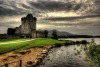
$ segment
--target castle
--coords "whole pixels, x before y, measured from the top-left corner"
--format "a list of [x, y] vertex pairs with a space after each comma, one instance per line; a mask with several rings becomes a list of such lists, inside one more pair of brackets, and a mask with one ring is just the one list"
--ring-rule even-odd
[[24, 36], [35, 38], [36, 36], [36, 24], [37, 18], [32, 16], [32, 14], [28, 14], [26, 17], [22, 17], [21, 20], [21, 24], [18, 28], [17, 26], [16, 29], [15, 34], [19, 35]]
[[22, 17], [21, 20], [21, 25], [19, 27], [13, 28], [8, 28], [7, 34], [9, 35], [13, 35], [19, 37], [26, 38], [30, 38], [43, 37], [45, 36], [43, 31], [37, 31], [36, 28], [36, 24], [37, 18], [35, 16], [34, 18], [32, 14], [28, 14], [26, 17]]

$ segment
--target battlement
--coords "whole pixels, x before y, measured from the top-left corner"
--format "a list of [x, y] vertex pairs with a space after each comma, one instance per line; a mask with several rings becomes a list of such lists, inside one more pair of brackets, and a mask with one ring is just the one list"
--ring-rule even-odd
[[35, 16], [34, 18], [32, 14], [28, 14], [26, 17], [22, 17], [21, 20], [22, 22], [29, 21], [37, 21], [37, 18]]

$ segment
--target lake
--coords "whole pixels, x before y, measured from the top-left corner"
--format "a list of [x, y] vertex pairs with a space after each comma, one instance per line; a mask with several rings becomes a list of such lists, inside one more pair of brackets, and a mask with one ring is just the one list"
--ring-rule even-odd
[[86, 57], [85, 53], [83, 50], [79, 55], [75, 55], [75, 52], [76, 54], [78, 49], [79, 51], [81, 47], [74, 45], [70, 45], [72, 46], [63, 46], [56, 48], [51, 49], [48, 54], [44, 59], [40, 65], [36, 67], [89, 67], [89, 65], [87, 61], [85, 61]]
[[[63, 46], [56, 48], [52, 48], [49, 52], [47, 56], [46, 56], [42, 62], [43, 63], [39, 63], [41, 64], [36, 67], [91, 67], [88, 61], [86, 61], [87, 57], [87, 56], [84, 50], [84, 46], [82, 45], [78, 46], [80, 45], [71, 45], [69, 46]], [[86, 40], [90, 42], [91, 42], [91, 39], [93, 38], [72, 38], [64, 39], [64, 38], [60, 40], [70, 40], [77, 41]], [[95, 42], [95, 43], [100, 44], [100, 38], [94, 38]], [[77, 56], [77, 53], [76, 55], [77, 51], [81, 51], [80, 52]]]
[[94, 39], [95, 41], [95, 43], [100, 44], [100, 38], [60, 38], [60, 40], [69, 40], [76, 41], [87, 40], [89, 42], [91, 42], [91, 39]]

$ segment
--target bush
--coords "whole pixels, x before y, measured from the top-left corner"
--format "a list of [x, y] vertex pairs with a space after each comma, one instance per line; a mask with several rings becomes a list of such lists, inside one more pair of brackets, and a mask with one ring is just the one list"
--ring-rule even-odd
[[87, 44], [89, 43], [85, 40], [83, 40], [82, 39], [81, 44]]
[[56, 47], [61, 47], [62, 45], [58, 43], [57, 43], [53, 46]]
[[83, 41], [76, 41], [75, 44], [84, 44], [84, 45], [89, 43], [85, 40], [81, 40]]
[[66, 46], [70, 45], [74, 45], [76, 43], [73, 41], [67, 41], [67, 43], [66, 41], [64, 45]]
[[75, 44], [81, 44], [81, 42], [80, 41], [76, 41]]
[[100, 45], [93, 45], [89, 47], [89, 52], [90, 56], [94, 63], [96, 63], [100, 65]]

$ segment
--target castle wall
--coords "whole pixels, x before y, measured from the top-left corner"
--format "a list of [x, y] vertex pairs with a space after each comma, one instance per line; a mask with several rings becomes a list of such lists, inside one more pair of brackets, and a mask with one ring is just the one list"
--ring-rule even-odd
[[23, 25], [19, 25], [21, 26], [15, 28], [16, 29], [15, 34], [19, 34], [20, 36], [21, 32], [21, 27]]
[[22, 24], [21, 30], [21, 34], [31, 34], [31, 30], [29, 25], [28, 22], [24, 22], [24, 24]]
[[44, 38], [45, 37], [44, 32], [37, 31], [36, 36], [38, 38]]
[[25, 17], [24, 17], [21, 19], [22, 21], [21, 33], [24, 34], [30, 34], [31, 36], [32, 32], [35, 32], [36, 30], [36, 18], [34, 17], [30, 14], [29, 14]]
[[36, 32], [36, 24], [37, 18], [33, 17], [32, 14], [29, 14], [25, 17], [21, 18], [21, 25], [18, 27], [16, 27], [16, 32], [15, 33], [20, 36], [25, 37], [30, 37], [34, 38], [39, 37], [44, 37], [44, 34], [41, 32]]
[[36, 32], [32, 32], [31, 36], [32, 34], [32, 38], [36, 38], [37, 33]]

